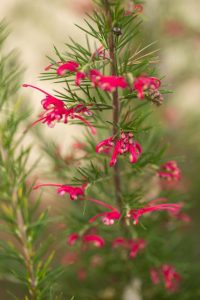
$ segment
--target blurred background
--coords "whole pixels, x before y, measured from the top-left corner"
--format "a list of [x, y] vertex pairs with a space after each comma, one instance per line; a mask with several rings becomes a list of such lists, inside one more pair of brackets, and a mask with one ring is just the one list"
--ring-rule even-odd
[[[199, 205], [198, 200], [200, 193], [199, 175], [200, 161], [200, 138], [199, 134], [200, 126], [199, 122], [200, 112], [200, 0], [147, 0], [144, 8], [143, 21], [144, 32], [142, 41], [144, 45], [156, 40], [155, 48], [159, 48], [159, 73], [163, 80], [166, 87], [175, 92], [165, 98], [165, 103], [159, 111], [159, 117], [170, 145], [170, 152], [181, 158], [183, 165], [183, 170], [186, 185], [193, 203], [193, 210], [196, 227], [200, 225], [198, 218]], [[93, 8], [91, 0], [0, 0], [0, 19], [4, 18], [9, 25], [11, 33], [7, 41], [7, 50], [17, 48], [20, 53], [21, 63], [25, 69], [24, 82], [37, 85], [50, 92], [55, 88], [50, 82], [39, 82], [38, 74], [42, 72], [44, 68], [48, 63], [46, 56], [53, 56], [53, 44], [62, 52], [65, 48], [64, 43], [69, 41], [69, 36], [73, 36], [74, 40], [85, 42], [85, 37], [74, 24], [83, 24], [84, 12], [90, 12]], [[41, 126], [46, 139], [50, 139], [59, 145], [62, 141], [62, 153], [66, 152], [68, 147], [73, 141], [74, 136], [83, 136], [80, 127], [63, 127], [57, 126], [50, 130], [45, 126]], [[22, 94], [32, 111], [31, 119], [34, 120], [40, 109], [41, 95], [31, 90], [22, 90]], [[141, 300], [137, 282], [125, 292], [125, 299]], [[199, 259], [200, 247], [195, 235], [194, 239], [196, 259]], [[27, 137], [27, 143], [34, 140], [30, 132]], [[6, 296], [0, 296], [1, 300], [7, 300]], [[37, 150], [33, 155], [37, 156]], [[63, 132], [65, 137], [63, 140]]]

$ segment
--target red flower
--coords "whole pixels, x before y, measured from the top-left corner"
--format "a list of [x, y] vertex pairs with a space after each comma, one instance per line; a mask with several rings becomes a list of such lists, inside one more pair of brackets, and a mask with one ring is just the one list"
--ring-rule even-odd
[[165, 179], [169, 181], [177, 181], [181, 179], [181, 172], [176, 162], [177, 161], [169, 161], [167, 162], [161, 166], [159, 171], [158, 172], [158, 176], [161, 178]]
[[93, 199], [86, 199], [89, 201], [97, 204], [107, 208], [111, 210], [107, 212], [100, 213], [96, 215], [89, 220], [90, 223], [93, 223], [97, 218], [101, 217], [102, 222], [106, 225], [112, 225], [116, 222], [115, 221], [120, 219], [121, 217], [121, 213], [116, 209], [110, 205], [103, 202], [99, 200]]
[[121, 88], [123, 89], [127, 87], [127, 84], [123, 76], [105, 76], [102, 74], [97, 70], [94, 69], [90, 71], [90, 79], [95, 87], [98, 87], [102, 89], [103, 90], [110, 92], [114, 92], [117, 88]]
[[154, 284], [156, 285], [160, 282], [158, 270], [154, 268], [153, 267], [150, 271], [150, 276], [153, 283]]
[[181, 280], [181, 276], [175, 271], [174, 267], [166, 264], [167, 265], [163, 265], [161, 269], [165, 284], [165, 287], [168, 289], [172, 291], [176, 291], [177, 290], [178, 284]]
[[83, 238], [83, 242], [89, 244], [87, 243], [95, 245], [96, 247], [100, 247], [100, 248], [104, 246], [105, 244], [105, 243], [104, 239], [100, 236], [93, 234], [87, 234], [89, 235], [84, 235]]
[[73, 61], [69, 61], [65, 63], [61, 63], [63, 64], [57, 68], [57, 73], [60, 77], [61, 76], [65, 75], [66, 72], [77, 72], [77, 70], [79, 66], [79, 64], [77, 62]]
[[[100, 248], [104, 246], [105, 244], [105, 243], [104, 239], [100, 236], [96, 234], [86, 234], [82, 236], [82, 242], [85, 244], [92, 244], [96, 246], [96, 247], [100, 247]], [[78, 233], [72, 233], [74, 234], [70, 234], [67, 240], [67, 243], [71, 246], [73, 246], [75, 243], [80, 237]]]
[[134, 88], [137, 92], [137, 96], [139, 99], [143, 99], [145, 95], [144, 92], [144, 91], [149, 89], [156, 90], [160, 87], [161, 82], [158, 78], [154, 77], [140, 76], [136, 78], [134, 82]]
[[174, 292], [177, 290], [179, 282], [181, 281], [181, 276], [175, 270], [173, 266], [166, 264], [158, 268], [152, 268], [150, 271], [150, 273], [151, 279], [154, 284], [158, 284], [161, 280], [163, 280], [166, 288], [167, 289], [173, 292]]
[[67, 240], [67, 243], [71, 246], [73, 246], [79, 237], [79, 234], [75, 233], [71, 234], [70, 234]]
[[86, 77], [86, 73], [80, 71], [76, 73], [75, 85], [76, 84], [78, 86], [80, 86], [82, 79], [83, 81]]
[[143, 250], [145, 248], [146, 244], [145, 240], [141, 239], [134, 239], [128, 240], [122, 237], [117, 237], [119, 238], [114, 239], [112, 243], [112, 247], [114, 248], [119, 247], [124, 247], [122, 248], [127, 249], [131, 252], [129, 252], [129, 257], [131, 258], [135, 258], [140, 250]]
[[112, 156], [110, 161], [110, 165], [111, 167], [115, 165], [117, 161], [117, 156], [123, 154], [130, 153], [130, 162], [135, 164], [142, 153], [142, 149], [139, 143], [133, 139], [133, 134], [131, 133], [123, 133], [122, 131], [120, 139], [116, 140], [115, 140], [112, 136], [100, 142], [96, 147], [96, 152], [98, 153], [102, 151], [102, 150], [108, 152], [110, 148], [114, 148]]
[[70, 195], [70, 199], [72, 200], [76, 200], [78, 197], [83, 196], [84, 196], [85, 191], [87, 184], [84, 184], [80, 187], [73, 187], [73, 186], [58, 184], [48, 183], [46, 184], [40, 184], [33, 187], [33, 189], [37, 189], [44, 186], [51, 186], [58, 187], [57, 189], [57, 193], [61, 195], [63, 195], [67, 193]]
[[65, 124], [68, 122], [68, 118], [74, 119], [78, 119], [85, 123], [90, 129], [93, 134], [96, 134], [96, 130], [92, 125], [91, 123], [81, 116], [81, 114], [83, 114], [87, 116], [91, 116], [92, 112], [85, 106], [81, 104], [79, 104], [73, 107], [68, 108], [63, 101], [56, 98], [52, 96], [48, 93], [39, 88], [32, 85], [24, 84], [23, 87], [30, 87], [38, 90], [46, 95], [45, 99], [41, 101], [44, 111], [39, 115], [39, 119], [32, 123], [31, 126], [33, 126], [39, 122], [46, 123], [50, 127], [54, 127], [56, 122], [63, 120]]
[[129, 218], [133, 218], [134, 220], [134, 224], [137, 225], [139, 221], [139, 217], [140, 217], [144, 214], [149, 213], [154, 211], [158, 211], [165, 210], [172, 212], [179, 212], [182, 206], [179, 204], [177, 204], [165, 203], [153, 205], [155, 204], [155, 200], [151, 201], [145, 206], [145, 207], [137, 209], [131, 209], [128, 213], [127, 217]]
[[53, 66], [57, 64], [61, 64], [57, 69], [57, 73], [59, 76], [63, 76], [66, 72], [77, 72], [79, 65], [80, 64], [75, 61], [68, 61], [63, 63], [62, 61], [58, 62], [51, 64], [45, 68], [45, 71], [47, 71]]

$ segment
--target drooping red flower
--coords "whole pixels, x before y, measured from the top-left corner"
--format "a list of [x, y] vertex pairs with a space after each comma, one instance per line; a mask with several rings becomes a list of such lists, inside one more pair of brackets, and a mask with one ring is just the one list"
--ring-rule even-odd
[[77, 233], [73, 233], [69, 235], [67, 241], [68, 245], [73, 246], [77, 240], [78, 238], [79, 240], [79, 234]]
[[155, 77], [140, 76], [135, 79], [133, 87], [137, 92], [137, 97], [140, 99], [144, 99], [145, 94], [144, 92], [149, 89], [153, 90], [157, 90], [160, 86], [161, 85], [161, 81], [159, 79]]
[[70, 199], [73, 200], [77, 200], [78, 197], [83, 196], [84, 196], [86, 187], [87, 187], [87, 184], [84, 184], [80, 187], [58, 184], [49, 183], [45, 184], [40, 184], [33, 187], [33, 189], [37, 189], [41, 187], [51, 186], [56, 187], [57, 187], [57, 193], [60, 195], [65, 195], [66, 193], [70, 195]]
[[113, 240], [112, 245], [113, 248], [119, 247], [123, 247], [123, 248], [128, 250], [129, 252], [129, 257], [133, 259], [134, 258], [136, 257], [139, 251], [144, 249], [146, 245], [146, 241], [143, 239], [126, 239], [123, 237], [118, 237]]
[[73, 246], [77, 240], [81, 238], [81, 242], [86, 245], [90, 244], [94, 244], [93, 245], [100, 248], [104, 246], [105, 244], [105, 240], [100, 236], [96, 234], [90, 233], [92, 234], [85, 234], [82, 236], [81, 236], [77, 233], [73, 233], [69, 235], [67, 239], [67, 243], [71, 246]]
[[117, 88], [121, 88], [124, 89], [128, 86], [124, 77], [122, 76], [105, 76], [102, 74], [97, 70], [94, 69], [90, 71], [90, 75], [89, 77], [93, 84], [93, 86], [98, 87], [105, 91], [112, 92], [114, 92]]
[[168, 289], [172, 291], [176, 291], [178, 287], [179, 282], [181, 281], [181, 276], [175, 271], [174, 267], [166, 264], [162, 266], [161, 270], [164, 280], [166, 289]]
[[155, 211], [160, 211], [164, 210], [172, 212], [179, 212], [182, 206], [181, 204], [167, 203], [155, 204], [155, 201], [153, 200], [149, 202], [145, 207], [136, 209], [132, 209], [128, 212], [127, 217], [129, 218], [133, 218], [134, 222], [135, 226], [136, 225], [139, 223], [139, 219], [142, 215]]
[[88, 121], [81, 115], [83, 114], [87, 116], [91, 116], [92, 114], [91, 110], [89, 110], [86, 106], [82, 104], [78, 104], [72, 107], [68, 108], [63, 101], [56, 98], [52, 96], [48, 93], [39, 88], [32, 85], [24, 84], [23, 87], [30, 87], [35, 89], [45, 94], [47, 96], [41, 101], [42, 107], [43, 105], [44, 111], [39, 115], [39, 119], [38, 119], [30, 125], [33, 126], [40, 122], [45, 123], [50, 127], [54, 127], [56, 122], [63, 121], [65, 124], [68, 123], [68, 119], [77, 119], [81, 121], [87, 125], [90, 129], [92, 133], [92, 134], [96, 134], [96, 130], [89, 121]]
[[180, 274], [176, 272], [174, 267], [170, 265], [166, 264], [158, 268], [152, 268], [150, 271], [151, 281], [152, 279], [153, 284], [159, 284], [161, 280], [164, 282], [165, 286], [165, 288], [173, 292], [177, 291], [181, 278]]
[[177, 161], [169, 161], [162, 165], [161, 166], [158, 172], [158, 176], [161, 178], [165, 179], [169, 181], [177, 181], [181, 179], [181, 172], [176, 162]]
[[81, 81], [85, 79], [87, 75], [86, 74], [85, 72], [79, 71], [76, 73], [75, 83], [78, 87], [79, 86], [81, 85]]
[[83, 242], [89, 244], [87, 243], [91, 244], [95, 245], [95, 246], [100, 248], [104, 246], [105, 245], [105, 241], [104, 240], [101, 236], [94, 234], [86, 234], [88, 235], [84, 235], [83, 238]]
[[106, 212], [100, 213], [96, 215], [89, 220], [90, 223], [93, 223], [96, 219], [101, 218], [102, 223], [108, 226], [112, 225], [116, 222], [115, 221], [120, 219], [121, 217], [121, 213], [116, 209], [110, 205], [99, 200], [93, 199], [88, 198], [87, 200], [91, 202], [95, 203], [106, 208], [110, 209], [110, 211]]
[[113, 153], [110, 161], [110, 165], [111, 167], [115, 165], [117, 161], [117, 156], [123, 154], [130, 153], [130, 162], [135, 164], [142, 153], [142, 149], [139, 143], [133, 139], [133, 134], [131, 133], [126, 133], [122, 132], [121, 135], [120, 139], [114, 139], [113, 136], [110, 137], [100, 142], [96, 147], [96, 152], [98, 153], [102, 151], [108, 151], [113, 148]]
[[130, 245], [130, 258], [135, 258], [140, 250], [143, 250], [146, 246], [146, 241], [143, 239], [136, 239], [134, 240], [135, 239], [129, 241]]
[[72, 73], [77, 72], [79, 65], [80, 64], [75, 61], [66, 61], [68, 62], [58, 61], [60, 62], [56, 62], [47, 66], [46, 68], [45, 66], [45, 71], [48, 71], [53, 66], [61, 64], [57, 69], [57, 73], [59, 76], [63, 76], [66, 72], [68, 72]]
[[62, 63], [57, 69], [57, 73], [60, 77], [61, 76], [65, 75], [65, 73], [70, 72], [70, 73], [77, 72], [79, 65], [80, 64], [75, 61], [69, 61], [65, 63]]

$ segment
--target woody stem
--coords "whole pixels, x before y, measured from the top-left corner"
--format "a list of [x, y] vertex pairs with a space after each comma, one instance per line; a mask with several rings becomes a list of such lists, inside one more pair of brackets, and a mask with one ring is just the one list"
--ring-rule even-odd
[[[108, 29], [109, 27], [110, 33], [108, 39], [109, 52], [110, 56], [111, 64], [111, 73], [114, 77], [118, 74], [118, 70], [116, 54], [114, 37], [114, 33], [112, 31], [113, 24], [112, 20], [112, 16], [110, 7], [109, 0], [104, 0], [105, 6], [105, 11], [107, 19]], [[119, 208], [122, 213], [121, 189], [120, 169], [118, 164], [117, 162], [114, 166], [114, 172], [113, 177], [115, 192], [116, 201]], [[113, 111], [113, 136], [115, 136], [116, 135], [118, 130], [117, 125], [119, 121], [119, 111], [120, 113], [119, 98], [118, 89], [116, 89], [113, 93], [112, 97]]]

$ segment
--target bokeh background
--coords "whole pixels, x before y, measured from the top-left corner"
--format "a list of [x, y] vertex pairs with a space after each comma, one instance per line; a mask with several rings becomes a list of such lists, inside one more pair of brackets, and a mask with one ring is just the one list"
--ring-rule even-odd
[[[198, 219], [200, 187], [199, 180], [200, 156], [200, 126], [199, 122], [200, 118], [200, 0], [148, 0], [142, 17], [144, 32], [142, 41], [144, 45], [156, 40], [154, 48], [158, 48], [159, 59], [158, 63], [160, 76], [162, 76], [166, 87], [175, 92], [165, 98], [165, 103], [159, 111], [160, 119], [170, 145], [170, 151], [185, 162], [184, 166], [185, 182], [190, 193], [196, 226], [200, 225]], [[25, 67], [24, 82], [39, 85], [50, 92], [54, 88], [50, 82], [39, 82], [38, 75], [48, 63], [47, 56], [53, 56], [53, 44], [61, 51], [65, 49], [64, 43], [69, 41], [69, 36], [73, 36], [74, 40], [85, 42], [85, 38], [74, 24], [83, 24], [84, 12], [92, 10], [91, 0], [0, 0], [0, 19], [5, 19], [9, 26], [11, 32], [7, 42], [7, 50], [17, 48], [20, 53], [21, 65]], [[50, 130], [43, 126], [42, 131], [47, 140], [50, 139], [61, 146], [61, 152], [67, 153], [69, 146], [73, 141], [74, 136], [83, 136], [80, 127], [62, 127], [58, 126]], [[32, 114], [30, 118], [34, 120], [40, 109], [40, 95], [36, 92], [22, 89], [21, 95], [30, 107]], [[132, 299], [137, 300], [141, 299], [137, 282], [125, 292], [125, 299]], [[196, 258], [199, 259], [200, 249], [199, 242], [194, 232], [194, 238]], [[34, 140], [34, 147], [37, 147], [34, 134], [30, 133], [27, 136], [27, 144]], [[4, 288], [2, 288], [0, 299], [7, 300], [3, 293]], [[37, 151], [33, 151], [33, 158], [38, 155]], [[45, 165], [45, 159], [41, 164]]]

